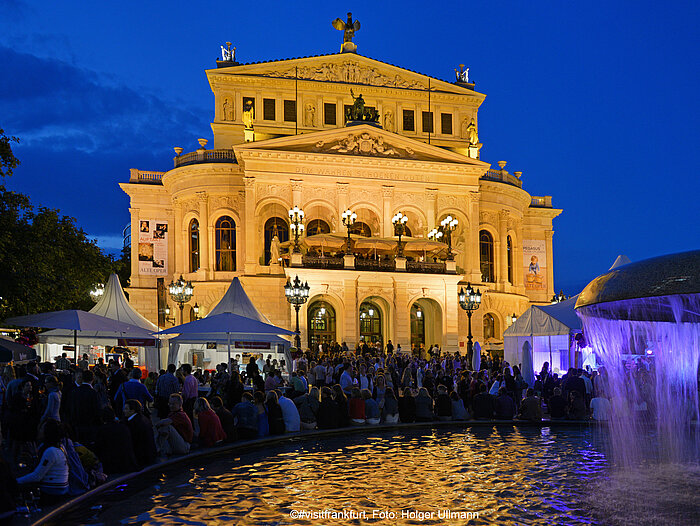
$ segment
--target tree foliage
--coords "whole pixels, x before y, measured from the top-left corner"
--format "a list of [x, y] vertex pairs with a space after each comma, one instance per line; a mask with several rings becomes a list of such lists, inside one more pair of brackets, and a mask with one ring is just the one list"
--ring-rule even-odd
[[19, 164], [19, 160], [14, 155], [11, 148], [11, 142], [19, 143], [19, 138], [12, 136], [6, 136], [4, 130], [0, 127], [0, 177], [3, 177], [12, 175], [13, 171]]
[[[94, 304], [88, 294], [97, 283], [105, 283], [111, 271], [127, 272], [128, 264], [121, 259], [116, 261], [103, 253], [94, 240], [89, 239], [86, 233], [76, 225], [73, 218], [61, 215], [58, 210], [42, 207], [34, 208], [28, 196], [8, 190], [0, 184], [0, 320], [15, 315], [22, 315], [55, 310], [79, 308], [89, 310]], [[12, 168], [18, 164], [11, 151], [8, 140], [2, 150], [2, 166]]]

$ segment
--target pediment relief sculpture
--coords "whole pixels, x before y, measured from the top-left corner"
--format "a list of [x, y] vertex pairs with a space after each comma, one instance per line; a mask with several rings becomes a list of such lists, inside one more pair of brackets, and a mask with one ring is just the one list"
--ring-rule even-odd
[[349, 133], [346, 137], [339, 139], [334, 139], [330, 141], [322, 140], [317, 142], [313, 151], [324, 153], [336, 153], [381, 157], [400, 158], [411, 158], [415, 157], [415, 153], [411, 148], [405, 147], [392, 146], [385, 142], [383, 136], [374, 136], [368, 132], [364, 132], [359, 134]]
[[296, 78], [308, 80], [339, 82], [343, 82], [376, 86], [384, 86], [404, 88], [426, 89], [426, 84], [413, 80], [409, 80], [397, 74], [392, 76], [382, 73], [379, 69], [362, 65], [358, 61], [348, 60], [341, 63], [324, 62], [319, 65], [305, 66], [283, 70], [275, 70], [251, 73], [258, 75], [274, 77]]

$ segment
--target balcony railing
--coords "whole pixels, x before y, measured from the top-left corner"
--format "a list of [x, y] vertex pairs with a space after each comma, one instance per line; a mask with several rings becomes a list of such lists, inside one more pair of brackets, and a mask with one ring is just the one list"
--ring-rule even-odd
[[130, 179], [130, 183], [162, 185], [162, 178], [165, 172], [143, 171], [136, 169], [131, 169]]
[[174, 164], [175, 168], [194, 164], [209, 163], [235, 163], [237, 162], [234, 151], [231, 149], [216, 149], [214, 150], [200, 150], [182, 155], [176, 156], [174, 159]]
[[379, 260], [367, 259], [355, 258], [355, 267], [357, 270], [380, 271], [386, 271], [391, 272], [395, 271], [395, 263], [393, 259], [389, 260]]
[[446, 264], [443, 262], [429, 262], [407, 261], [406, 268], [407, 272], [432, 273], [446, 273]]
[[496, 170], [490, 169], [480, 178], [485, 180], [501, 182], [515, 186], [522, 189], [522, 181], [517, 177], [509, 173], [505, 170]]
[[344, 266], [344, 259], [341, 257], [329, 257], [307, 256], [302, 256], [302, 263], [303, 267], [308, 268], [335, 269], [342, 269]]
[[552, 208], [552, 196], [532, 196], [531, 201], [531, 207], [540, 208]]

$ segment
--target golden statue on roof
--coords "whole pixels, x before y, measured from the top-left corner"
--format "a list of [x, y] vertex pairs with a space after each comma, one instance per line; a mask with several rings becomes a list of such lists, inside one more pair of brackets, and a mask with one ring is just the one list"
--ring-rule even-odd
[[360, 30], [360, 23], [358, 20], [352, 21], [352, 12], [347, 12], [347, 22], [337, 17], [332, 23], [333, 27], [340, 31], [344, 31], [344, 41], [341, 47], [341, 52], [356, 52], [357, 46], [352, 41], [355, 32]]

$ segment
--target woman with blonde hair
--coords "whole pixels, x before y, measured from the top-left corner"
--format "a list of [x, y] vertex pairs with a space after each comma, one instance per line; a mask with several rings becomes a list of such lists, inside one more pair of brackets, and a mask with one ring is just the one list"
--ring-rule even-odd
[[226, 436], [218, 416], [211, 408], [209, 403], [206, 398], [199, 397], [195, 400], [193, 408], [194, 423], [195, 435], [198, 436], [200, 444], [204, 447], [210, 447], [224, 440]]

